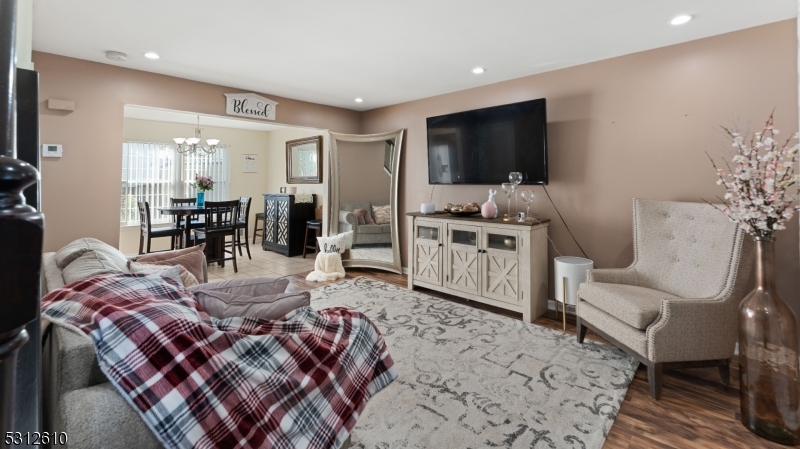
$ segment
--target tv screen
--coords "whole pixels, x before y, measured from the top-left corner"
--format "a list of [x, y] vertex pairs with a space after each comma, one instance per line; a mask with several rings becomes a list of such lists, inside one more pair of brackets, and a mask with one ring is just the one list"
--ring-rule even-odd
[[523, 184], [548, 184], [545, 98], [529, 101], [427, 118], [429, 184], [500, 184], [508, 181], [509, 172], [517, 171], [523, 174]]

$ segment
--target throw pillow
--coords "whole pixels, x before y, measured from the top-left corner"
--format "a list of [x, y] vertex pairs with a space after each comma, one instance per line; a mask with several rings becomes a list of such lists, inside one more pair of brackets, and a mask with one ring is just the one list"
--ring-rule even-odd
[[117, 249], [97, 239], [91, 238], [81, 238], [70, 243], [57, 251], [55, 255], [55, 259], [57, 266], [63, 270], [67, 266], [87, 252], [92, 251], [105, 254], [121, 271], [127, 271], [127, 258]]
[[123, 273], [123, 270], [120, 269], [109, 256], [104, 253], [90, 250], [85, 252], [79, 257], [66, 266], [61, 273], [65, 283], [68, 284], [94, 276], [102, 274], [115, 273]]
[[326, 237], [317, 237], [318, 242], [321, 253], [336, 253], [341, 254], [345, 249], [345, 238], [343, 234], [338, 234], [338, 235]]
[[[150, 274], [163, 272], [173, 268], [173, 266], [167, 265], [143, 263], [133, 261], [129, 261], [129, 269], [131, 273], [138, 274]], [[184, 287], [189, 287], [199, 285], [198, 279], [182, 265], [176, 265], [179, 269], [179, 276]]]
[[210, 316], [221, 319], [235, 317], [252, 317], [275, 321], [298, 308], [310, 306], [310, 292], [299, 292], [272, 294], [254, 297], [239, 295], [217, 291], [194, 291], [193, 295], [195, 299]]
[[356, 217], [357, 217], [358, 225], [362, 225], [366, 224], [365, 218], [366, 210], [367, 209], [355, 209], [353, 212]]
[[375, 217], [375, 224], [383, 225], [384, 224], [390, 224], [391, 218], [391, 208], [389, 204], [385, 206], [372, 206], [373, 213]]
[[148, 263], [161, 261], [170, 259], [197, 251], [203, 252], [205, 247], [205, 242], [199, 245], [177, 250], [167, 251], [162, 251], [141, 255], [134, 258], [135, 262], [144, 262]]
[[375, 222], [370, 210], [371, 209], [365, 209], [364, 215], [365, 223], [365, 224], [370, 225], [376, 224], [375, 223]]
[[162, 271], [148, 274], [145, 274], [145, 277], [150, 278], [156, 278], [154, 277], [163, 278], [167, 278], [173, 280], [180, 288], [184, 288], [180, 275], [180, 266], [173, 266], [175, 267], [170, 267]]
[[350, 249], [351, 249], [353, 244], [354, 233], [353, 231], [350, 231], [339, 234], [339, 235], [344, 236], [345, 242], [345, 250]]
[[[205, 280], [204, 271], [204, 255], [201, 248], [200, 250], [190, 251], [178, 256], [162, 260], [153, 260], [148, 257], [138, 257], [136, 260], [137, 263], [143, 263], [166, 266], [172, 266], [181, 265], [193, 275], [199, 282], [203, 282]], [[203, 245], [196, 247], [199, 248]], [[150, 256], [151, 254], [146, 255]]]
[[265, 277], [239, 279], [203, 284], [189, 288], [189, 291], [193, 293], [202, 291], [207, 292], [217, 292], [254, 297], [275, 294], [284, 293], [289, 285], [289, 280], [285, 278], [281, 278], [277, 279]]

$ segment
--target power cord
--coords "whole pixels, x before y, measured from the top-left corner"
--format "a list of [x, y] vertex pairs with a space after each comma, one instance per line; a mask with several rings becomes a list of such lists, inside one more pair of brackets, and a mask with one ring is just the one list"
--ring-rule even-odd
[[[559, 256], [559, 257], [563, 257], [562, 255], [557, 249], [553, 241], [549, 236], [549, 234], [546, 234], [546, 236], [552, 246], [554, 250]], [[530, 217], [532, 218], [541, 226], [543, 226], [543, 223], [535, 217]]]
[[586, 259], [590, 259], [577, 240], [568, 226], [563, 217], [557, 208], [545, 186], [546, 185], [542, 185], [542, 187], [562, 222], [576, 244]]

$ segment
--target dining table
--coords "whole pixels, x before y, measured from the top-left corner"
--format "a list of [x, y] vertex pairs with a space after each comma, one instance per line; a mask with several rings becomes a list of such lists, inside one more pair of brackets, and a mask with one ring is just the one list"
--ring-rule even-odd
[[191, 205], [185, 205], [183, 206], [167, 206], [158, 208], [159, 212], [165, 215], [170, 215], [179, 217], [178, 220], [178, 225], [180, 225], [181, 217], [186, 217], [185, 230], [185, 240], [184, 247], [188, 247], [191, 241], [191, 233], [192, 229], [189, 225], [190, 217], [192, 215], [200, 215], [204, 214], [205, 209], [203, 206]]

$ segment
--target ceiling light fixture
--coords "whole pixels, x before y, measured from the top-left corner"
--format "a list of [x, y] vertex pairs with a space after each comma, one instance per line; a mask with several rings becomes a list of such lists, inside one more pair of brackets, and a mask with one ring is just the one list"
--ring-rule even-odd
[[106, 51], [105, 54], [107, 58], [113, 61], [119, 62], [123, 62], [127, 61], [127, 55], [124, 53], [116, 51]]
[[679, 15], [672, 19], [670, 22], [671, 25], [681, 25], [686, 23], [692, 20], [692, 16], [688, 15]]
[[362, 103], [364, 100], [361, 98], [357, 98], [356, 97], [355, 102], [360, 103]]
[[202, 140], [201, 134], [202, 130], [199, 123], [200, 117], [198, 114], [197, 119], [197, 126], [194, 131], [194, 138], [173, 138], [173, 140], [177, 146], [176, 150], [181, 154], [195, 154], [199, 149], [203, 150], [206, 154], [212, 154], [216, 152], [216, 148], [220, 141], [219, 139], [206, 139], [205, 141], [208, 147], [198, 143]]
[[154, 52], [148, 52], [144, 53], [144, 56], [149, 59], [156, 60], [160, 58], [160, 55]]
[[481, 67], [477, 67], [472, 70], [472, 73], [477, 74], [481, 74], [485, 72], [485, 69]]

